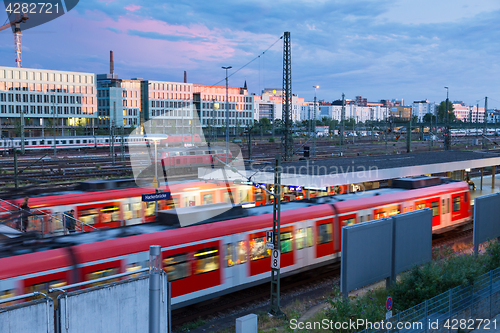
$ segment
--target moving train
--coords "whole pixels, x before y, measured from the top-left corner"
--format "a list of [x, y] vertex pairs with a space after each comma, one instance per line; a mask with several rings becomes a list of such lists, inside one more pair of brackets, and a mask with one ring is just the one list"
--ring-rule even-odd
[[[57, 136], [55, 139], [56, 149], [75, 149], [96, 148], [109, 147], [112, 141], [110, 136]], [[188, 145], [202, 143], [199, 134], [192, 135], [165, 135], [165, 139], [159, 144], [163, 147]], [[48, 150], [54, 148], [54, 137], [47, 136], [45, 137], [25, 137], [24, 141], [25, 149], [29, 151], [36, 150]], [[21, 138], [6, 138], [2, 137], [0, 140], [0, 151], [6, 151], [14, 147], [21, 148]], [[141, 135], [131, 135], [129, 136], [124, 136], [124, 145], [127, 146], [137, 144], [145, 144], [145, 137]], [[113, 138], [115, 146], [120, 147], [122, 139], [120, 135], [115, 135]]]
[[[176, 219], [178, 215], [200, 216], [204, 209], [211, 209], [211, 204], [162, 211], [159, 218], [160, 222], [146, 225], [109, 229], [57, 237], [41, 244], [38, 248], [31, 242], [22, 243], [14, 239], [0, 248], [0, 296], [4, 298], [36, 291], [46, 291], [49, 287], [60, 286], [134, 270], [148, 266], [148, 251], [150, 245], [160, 245], [162, 250], [162, 263], [171, 283], [173, 308], [177, 308], [264, 282], [269, 280], [270, 262], [270, 251], [266, 247], [266, 231], [272, 229], [272, 205], [243, 209], [239, 206], [220, 216], [182, 228], [177, 226]], [[392, 183], [399, 188], [387, 188], [283, 203], [281, 209], [281, 271], [284, 276], [321, 266], [339, 260], [340, 256], [342, 226], [390, 216], [396, 214], [426, 208], [433, 209], [433, 232], [441, 232], [457, 227], [470, 221], [471, 213], [469, 187], [465, 182], [457, 182], [436, 178], [419, 177], [402, 179]]]
[[[84, 181], [80, 183], [80, 190], [68, 191], [30, 198], [29, 205], [33, 212], [38, 210], [48, 214], [56, 214], [54, 221], [42, 216], [30, 216], [28, 230], [43, 230], [47, 233], [63, 231], [62, 220], [62, 214], [73, 209], [75, 213], [75, 218], [96, 228], [109, 228], [142, 223], [154, 221], [154, 202], [142, 202], [142, 195], [152, 193], [152, 189], [136, 188], [134, 179], [116, 179], [114, 180], [102, 180]], [[159, 209], [164, 209], [194, 206], [216, 203], [231, 202], [228, 190], [228, 186], [231, 191], [234, 203], [259, 206], [271, 203], [272, 197], [259, 187], [223, 182], [185, 181], [181, 182], [169, 182], [168, 187], [162, 186], [162, 191], [170, 191], [172, 199], [159, 201]], [[305, 198], [306, 190], [302, 188], [286, 186], [283, 191], [283, 201], [290, 201]], [[23, 198], [8, 200], [14, 207], [5, 202], [0, 202], [0, 220], [9, 215], [21, 205]], [[333, 194], [336, 189], [330, 188], [323, 191], [309, 190], [309, 197], [313, 198], [319, 195]], [[347, 191], [347, 186], [341, 186], [337, 192]], [[44, 222], [44, 227], [39, 226]]]

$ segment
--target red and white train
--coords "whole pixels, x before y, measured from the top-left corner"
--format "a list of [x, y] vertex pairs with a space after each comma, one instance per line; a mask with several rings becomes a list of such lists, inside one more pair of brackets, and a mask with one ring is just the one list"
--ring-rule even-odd
[[[32, 151], [54, 149], [54, 140], [57, 149], [76, 149], [99, 148], [109, 147], [111, 143], [118, 147], [121, 143], [122, 139], [120, 135], [115, 135], [112, 140], [109, 136], [58, 136], [54, 138], [49, 136], [43, 137], [24, 137], [24, 144], [25, 150]], [[180, 146], [193, 144], [198, 145], [202, 142], [199, 134], [194, 135], [165, 135], [165, 139], [159, 141], [160, 147]], [[3, 136], [0, 140], [0, 151], [6, 151], [15, 147], [21, 149], [21, 138], [4, 138]], [[123, 143], [125, 146], [141, 144], [145, 144], [146, 141], [143, 135], [127, 135], [123, 137]]]
[[[121, 233], [108, 229], [87, 233], [57, 237], [37, 250], [32, 247], [8, 246], [0, 247], [0, 297], [9, 297], [34, 291], [46, 290], [50, 287], [68, 284], [137, 269], [148, 265], [148, 250], [150, 245], [161, 245], [163, 265], [172, 284], [172, 305], [176, 308], [220, 295], [268, 280], [270, 268], [269, 250], [265, 246], [265, 232], [272, 228], [272, 206], [268, 205], [245, 209], [236, 209], [229, 219], [177, 228], [163, 224], [151, 224], [143, 226], [130, 226]], [[310, 200], [283, 203], [281, 210], [281, 272], [286, 275], [327, 264], [339, 259], [341, 226], [385, 217], [404, 212], [425, 208], [433, 209], [433, 231], [440, 232], [460, 226], [471, 219], [469, 188], [465, 182], [447, 182], [415, 189], [391, 188], [317, 198]], [[205, 206], [180, 208], [186, 213], [199, 213]], [[165, 210], [160, 219], [168, 219], [175, 215], [173, 211]], [[112, 235], [129, 233], [135, 236], [117, 237]], [[422, 182], [423, 178], [414, 181]]]
[[[136, 182], [132, 179], [117, 179], [115, 180], [98, 180], [81, 182], [82, 191], [68, 191], [30, 198], [29, 205], [32, 210], [36, 209], [48, 214], [57, 216], [53, 221], [46, 217], [30, 217], [29, 230], [43, 230], [48, 233], [62, 231], [62, 214], [73, 209], [75, 213], [75, 218], [96, 228], [110, 228], [154, 221], [154, 202], [142, 202], [142, 195], [152, 193], [150, 189], [131, 187]], [[260, 188], [252, 186], [221, 182], [185, 181], [181, 182], [169, 182], [168, 187], [163, 187], [163, 191], [170, 191], [172, 200], [159, 200], [159, 209], [177, 208], [224, 202], [231, 202], [228, 192], [228, 186], [232, 193], [234, 202], [238, 204], [246, 204], [258, 206], [267, 204], [272, 202], [272, 197]], [[306, 190], [302, 188], [283, 186], [284, 200], [290, 201], [306, 197]], [[23, 198], [18, 199], [8, 200], [14, 207], [4, 202], [0, 202], [0, 220], [22, 204]], [[308, 190], [309, 197], [313, 198], [319, 195], [334, 194], [335, 188], [325, 188], [324, 191]], [[348, 186], [341, 186], [339, 191], [346, 191]], [[45, 223], [43, 228], [38, 224]]]

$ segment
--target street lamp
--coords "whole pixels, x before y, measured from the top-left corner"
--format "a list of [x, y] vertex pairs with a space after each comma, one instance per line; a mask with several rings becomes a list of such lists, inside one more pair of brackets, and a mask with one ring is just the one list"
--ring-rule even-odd
[[313, 132], [313, 155], [315, 158], [316, 154], [316, 116], [317, 118], [316, 111], [316, 100], [317, 102], [316, 92], [319, 87], [320, 86], [316, 85], [312, 87], [315, 89], [314, 104], [314, 119], [311, 126], [314, 128], [312, 128]]
[[226, 161], [224, 162], [228, 163], [229, 147], [229, 111], [228, 92], [228, 70], [232, 68], [232, 66], [228, 66], [226, 67], [222, 67], [222, 69], [225, 69], [226, 73], [226, 79], [225, 77], [226, 85]]
[[447, 91], [447, 96], [445, 108], [446, 115], [445, 122], [446, 122], [445, 127], [445, 150], [449, 150], [450, 148], [450, 139], [449, 134], [450, 136], [449, 129], [449, 122], [448, 107], [449, 93], [449, 89], [448, 87], [444, 87]]
[[[160, 183], [158, 179], [158, 174], [157, 170], [158, 162], [157, 156], [158, 158], [157, 149], [157, 143], [159, 140], [163, 140], [167, 138], [169, 136], [165, 135], [146, 135], [144, 136], [145, 140], [150, 140], [154, 141], [155, 147], [155, 175], [154, 179], [152, 183], [153, 188], [155, 188], [155, 193], [160, 193], [159, 185]], [[157, 216], [158, 212], [158, 200], [156, 200], [155, 203], [155, 216]]]

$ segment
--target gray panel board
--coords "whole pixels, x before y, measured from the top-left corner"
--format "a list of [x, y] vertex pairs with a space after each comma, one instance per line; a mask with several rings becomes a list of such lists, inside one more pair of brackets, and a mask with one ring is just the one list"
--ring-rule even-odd
[[395, 232], [394, 235], [395, 243], [394, 264], [395, 274], [409, 269], [416, 265], [419, 265], [432, 260], [432, 209], [426, 209], [400, 214], [393, 216]]
[[392, 219], [382, 219], [379, 220], [348, 226], [342, 228], [341, 252], [341, 292], [346, 293], [352, 290], [380, 280], [386, 278], [390, 277], [391, 271], [392, 245], [392, 236], [393, 232]]
[[486, 241], [496, 238], [500, 236], [500, 213], [499, 209], [500, 205], [500, 193], [495, 193], [492, 194], [474, 198], [474, 217], [473, 240], [473, 244], [476, 246]]

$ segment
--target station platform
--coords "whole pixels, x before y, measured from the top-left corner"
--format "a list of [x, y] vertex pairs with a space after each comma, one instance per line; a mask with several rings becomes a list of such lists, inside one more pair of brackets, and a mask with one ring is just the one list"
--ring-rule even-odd
[[471, 203], [474, 204], [474, 198], [494, 193], [500, 192], [500, 174], [496, 174], [495, 179], [495, 185], [492, 189], [492, 175], [483, 176], [483, 180], [482, 189], [481, 188], [481, 177], [474, 177], [470, 179], [474, 184], [476, 186], [476, 190], [473, 190], [471, 186], [470, 190], [471, 198]]

